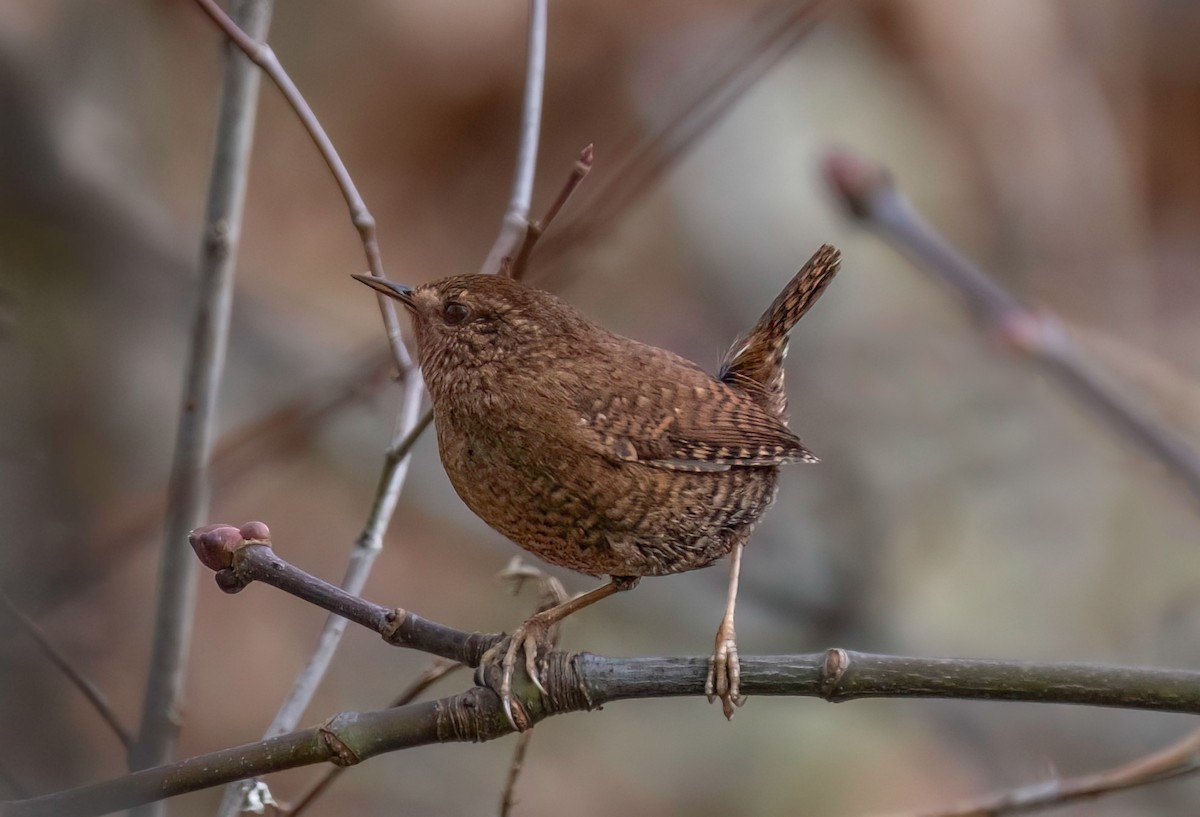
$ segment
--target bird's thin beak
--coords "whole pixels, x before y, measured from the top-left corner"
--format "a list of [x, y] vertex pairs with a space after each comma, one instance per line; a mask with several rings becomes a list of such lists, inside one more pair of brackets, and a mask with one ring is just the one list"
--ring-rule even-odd
[[400, 301], [407, 307], [411, 309], [415, 305], [412, 297], [413, 289], [408, 286], [370, 275], [352, 274], [352, 277], [381, 293]]

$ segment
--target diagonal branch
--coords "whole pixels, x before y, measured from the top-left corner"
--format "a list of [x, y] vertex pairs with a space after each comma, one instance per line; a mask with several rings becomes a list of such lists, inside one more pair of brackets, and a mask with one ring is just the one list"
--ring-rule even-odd
[[[420, 417], [421, 385], [420, 376], [403, 341], [394, 307], [389, 299], [380, 295], [378, 302], [395, 362], [404, 379], [404, 396], [395, 434], [386, 457], [377, 492], [363, 530], [355, 544], [343, 583], [351, 595], [360, 592], [382, 547], [383, 536], [392, 516], [407, 474], [412, 442], [428, 422]], [[222, 11], [214, 0], [196, 0], [204, 12], [224, 31], [228, 38], [271, 78], [301, 121], [328, 166], [345, 198], [352, 220], [359, 232], [371, 275], [385, 277], [376, 231], [376, 224], [343, 162], [310, 107], [261, 35], [248, 34]], [[311, 700], [333, 657], [345, 628], [344, 620], [331, 616], [319, 636], [317, 647], [267, 731], [268, 736], [292, 730]], [[219, 813], [228, 815], [236, 811], [242, 792], [228, 790]]]
[[1006, 342], [1014, 350], [1034, 362], [1069, 394], [1100, 417], [1119, 435], [1165, 465], [1196, 497], [1200, 499], [1200, 451], [1155, 420], [1143, 407], [1125, 395], [1086, 359], [1057, 318], [1050, 314], [1030, 311], [982, 270], [959, 253], [923, 219], [908, 199], [896, 188], [886, 169], [858, 156], [843, 152], [828, 156], [825, 167], [829, 184], [851, 215], [878, 232], [929, 274], [958, 292], [980, 323]]
[[1034, 812], [1195, 773], [1200, 771], [1200, 729], [1190, 733], [1175, 743], [1158, 751], [1112, 769], [1071, 778], [1047, 781], [973, 799], [930, 811], [897, 817], [997, 817], [1001, 815]]
[[645, 134], [636, 134], [612, 151], [615, 160], [606, 169], [603, 180], [597, 179], [592, 195], [578, 217], [563, 224], [539, 246], [537, 280], [542, 287], [558, 282], [567, 269], [566, 265], [550, 265], [571, 249], [594, 239], [649, 190], [764, 76], [786, 56], [837, 4], [838, 0], [775, 0], [765, 4], [729, 47], [720, 49], [707, 73], [681, 95], [681, 102], [665, 115], [662, 125]]
[[[173, 464], [170, 478], [167, 519], [159, 581], [153, 645], [138, 739], [129, 758], [133, 769], [158, 764], [171, 756], [179, 728], [179, 709], [194, 609], [195, 563], [181, 546], [187, 536], [207, 512], [209, 497], [208, 470], [215, 430], [216, 403], [225, 356], [232, 297], [234, 266], [243, 210], [260, 76], [247, 61], [231, 51], [227, 56], [203, 238], [200, 252], [198, 290]], [[253, 31], [264, 33], [269, 24], [271, 0], [243, 0], [236, 6], [239, 19]]]
[[501, 274], [506, 274], [518, 281], [523, 278], [528, 266], [529, 259], [537, 243], [577, 188], [591, 170], [594, 160], [594, 145], [589, 144], [581, 152], [573, 166], [572, 170], [559, 193], [541, 220], [529, 223], [514, 257], [505, 256], [501, 266]]
[[128, 752], [133, 746], [134, 738], [121, 722], [104, 693], [79, 670], [62, 652], [57, 649], [37, 623], [18, 608], [6, 594], [0, 591], [0, 603], [37, 644], [51, 661], [63, 674], [85, 697], [100, 716], [110, 727]]
[[[390, 709], [410, 704], [423, 692], [439, 680], [464, 665], [442, 659], [435, 659], [427, 669], [406, 688], [389, 704]], [[300, 797], [294, 806], [284, 812], [285, 817], [300, 817], [341, 775], [347, 767], [335, 765], [324, 772]]]
[[[365, 585], [375, 561], [383, 546], [383, 539], [399, 498], [410, 464], [412, 447], [431, 419], [431, 413], [420, 414], [421, 397], [420, 372], [415, 366], [405, 372], [403, 386], [403, 402], [396, 433], [388, 450], [376, 493], [363, 529], [354, 545], [341, 588], [348, 596], [357, 596]], [[312, 655], [293, 683], [292, 687], [264, 734], [265, 739], [293, 731], [312, 700], [332, 661], [348, 623], [344, 617], [331, 613], [323, 626]], [[239, 811], [247, 795], [256, 786], [252, 781], [227, 788], [217, 814], [230, 817]]]
[[[336, 375], [314, 382], [300, 384], [295, 397], [221, 435], [215, 445], [210, 464], [210, 472], [214, 501], [219, 503], [223, 495], [231, 494], [244, 480], [265, 464], [284, 457], [302, 446], [322, 425], [340, 412], [368, 399], [388, 381], [395, 367], [387, 350], [372, 343], [370, 348], [346, 363]], [[164, 511], [159, 501], [146, 497], [123, 500], [122, 504], [133, 508], [124, 519], [95, 534], [90, 546], [107, 557], [99, 575], [93, 574], [97, 584], [110, 571], [124, 568], [128, 559], [137, 558], [138, 550], [129, 548], [129, 543], [145, 540], [162, 521]]]
[[427, 620], [410, 611], [380, 606], [306, 573], [278, 557], [270, 546], [270, 532], [262, 522], [250, 522], [239, 528], [223, 524], [210, 525], [194, 530], [189, 540], [200, 561], [216, 573], [217, 585], [226, 592], [237, 593], [255, 581], [272, 585], [350, 621], [380, 634], [390, 643], [397, 646], [410, 646], [452, 661], [474, 667], [478, 665], [484, 653], [501, 639], [500, 635], [470, 634]]
[[[526, 563], [517, 555], [500, 574], [500, 578], [511, 582], [513, 595], [518, 594], [525, 581], [535, 580], [539, 596], [536, 613], [542, 613], [571, 599], [560, 580], [537, 567]], [[501, 795], [499, 817], [510, 817], [514, 806], [516, 785], [523, 767], [528, 747], [533, 735], [533, 730], [525, 730], [518, 737]], [[561, 628], [556, 623], [548, 634], [548, 647], [557, 648]]]
[[499, 233], [480, 270], [484, 274], [496, 273], [505, 266], [505, 259], [512, 259], [528, 229], [541, 123], [544, 81], [545, 77], [548, 4], [547, 0], [530, 0], [530, 13], [526, 76], [518, 152], [511, 197], [502, 221]]
[[[341, 158], [309, 105], [260, 33], [248, 33], [226, 14], [214, 0], [194, 0], [239, 49], [272, 80], [300, 120], [332, 174], [347, 204], [352, 221], [359, 233], [371, 275], [385, 277], [377, 236], [375, 219], [368, 209]], [[403, 342], [397, 317], [391, 300], [381, 295], [378, 300], [389, 343], [398, 368], [402, 373], [412, 366], [411, 358]]]

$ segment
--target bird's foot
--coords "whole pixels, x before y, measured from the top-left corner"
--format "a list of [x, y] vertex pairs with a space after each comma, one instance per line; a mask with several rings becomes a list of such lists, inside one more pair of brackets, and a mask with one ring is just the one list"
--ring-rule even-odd
[[732, 620], [728, 618], [723, 621], [716, 635], [714, 652], [708, 661], [708, 671], [705, 686], [705, 693], [710, 703], [719, 698], [726, 718], [731, 720], [736, 708], [744, 704], [745, 700], [740, 694], [740, 665], [736, 643], [736, 635]]
[[552, 628], [555, 622], [548, 621], [539, 614], [533, 616], [514, 630], [508, 638], [495, 646], [484, 655], [481, 664], [486, 664], [495, 660], [502, 649], [504, 654], [500, 661], [501, 679], [498, 693], [507, 719], [515, 731], [522, 732], [531, 727], [530, 717], [513, 693], [513, 682], [519, 654], [524, 653], [525, 673], [543, 695], [548, 694], [540, 679], [540, 665], [543, 650], [549, 646]]

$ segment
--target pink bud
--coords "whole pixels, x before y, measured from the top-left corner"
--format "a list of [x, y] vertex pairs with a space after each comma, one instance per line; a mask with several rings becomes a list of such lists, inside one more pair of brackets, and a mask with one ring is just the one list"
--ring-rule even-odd
[[202, 563], [211, 570], [218, 571], [230, 567], [233, 562], [233, 554], [245, 544], [243, 534], [236, 528], [229, 524], [217, 523], [195, 529], [189, 535], [189, 543]]
[[265, 523], [257, 521], [252, 521], [243, 525], [239, 530], [241, 537], [249, 542], [269, 544], [271, 537], [269, 529]]

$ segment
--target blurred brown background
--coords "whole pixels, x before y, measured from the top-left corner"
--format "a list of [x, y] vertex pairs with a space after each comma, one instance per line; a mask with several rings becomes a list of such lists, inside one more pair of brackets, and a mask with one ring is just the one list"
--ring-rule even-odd
[[[1025, 299], [1055, 309], [1086, 332], [1090, 348], [1139, 399], [1200, 440], [1200, 336], [1200, 5], [1179, 0], [878, 0], [844, 5], [737, 103], [671, 172], [595, 237], [554, 260], [564, 296], [612, 328], [711, 364], [821, 241], [844, 249], [840, 279], [795, 334], [788, 370], [795, 428], [825, 462], [791, 469], [746, 558], [738, 626], [743, 654], [808, 652], [834, 645], [895, 653], [1192, 665], [1200, 662], [1196, 507], [1160, 470], [979, 335], [952, 299], [874, 238], [844, 221], [820, 186], [819, 159], [835, 143], [881, 158], [936, 225]], [[160, 530], [152, 515], [165, 493], [219, 82], [220, 36], [185, 1], [1, 0], [0, 34], [0, 583], [136, 724], [147, 659]], [[962, 795], [1111, 765], [1164, 744], [1195, 725], [1184, 717], [1015, 704], [879, 701], [832, 707], [814, 700], [753, 698], [731, 725], [701, 699], [624, 703], [539, 725], [518, 790], [518, 813], [629, 814], [851, 814], [931, 805]], [[345, 4], [290, 0], [276, 9], [271, 41], [335, 141], [379, 222], [389, 276], [409, 283], [477, 269], [495, 235], [510, 185], [524, 67], [526, 3], [383, 0]], [[272, 86], [263, 85], [221, 422], [230, 431], [327, 384], [384, 344], [373, 299], [347, 276], [366, 265], [338, 192], [307, 138]], [[580, 224], [625, 141], [656, 126], [718, 59], [738, 58], [754, 3], [590, 3], [556, 0], [551, 7], [545, 117], [535, 213], [546, 207], [583, 144], [596, 143], [597, 166], [562, 221]], [[399, 397], [384, 385], [269, 456], [257, 448], [217, 490], [213, 521], [266, 520], [283, 555], [313, 573], [336, 581], [367, 510]], [[194, 754], [258, 738], [310, 650], [323, 614], [264, 586], [226, 597], [203, 575], [180, 753]], [[469, 514], [450, 489], [426, 437], [366, 595], [469, 630], [511, 629], [532, 603], [507, 596], [492, 577], [518, 550]], [[8, 618], [0, 616], [0, 767], [36, 793], [122, 773], [119, 744]], [[313, 814], [478, 814], [495, 810], [513, 739], [477, 746], [432, 747], [375, 759], [346, 775]], [[653, 580], [570, 621], [563, 645], [613, 655], [705, 654], [721, 614], [726, 570]], [[383, 704], [427, 662], [352, 629], [306, 722]], [[1193, 811], [1199, 783], [1183, 780], [1063, 811], [1064, 815], [1177, 814]], [[175, 800], [173, 815], [212, 814], [216, 790]], [[272, 782], [277, 797], [293, 797], [315, 771], [301, 769]], [[591, 581], [563, 575], [572, 591]]]

